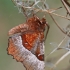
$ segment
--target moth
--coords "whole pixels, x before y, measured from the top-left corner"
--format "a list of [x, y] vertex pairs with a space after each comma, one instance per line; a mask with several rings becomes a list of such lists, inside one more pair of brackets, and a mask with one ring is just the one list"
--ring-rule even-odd
[[[17, 60], [19, 62], [23, 63], [24, 67], [25, 65], [26, 70], [44, 70], [45, 65], [44, 60], [44, 47], [45, 49], [44, 44], [45, 40], [47, 36], [49, 30], [49, 26], [48, 23], [47, 23], [45, 18], [40, 19], [36, 16], [35, 15], [27, 19], [25, 23], [19, 25], [11, 29], [8, 33], [9, 37], [8, 42], [8, 46], [7, 50], [8, 54], [13, 56], [13, 58]], [[44, 35], [45, 29], [46, 31], [46, 35]], [[47, 31], [46, 29], [47, 26]]]

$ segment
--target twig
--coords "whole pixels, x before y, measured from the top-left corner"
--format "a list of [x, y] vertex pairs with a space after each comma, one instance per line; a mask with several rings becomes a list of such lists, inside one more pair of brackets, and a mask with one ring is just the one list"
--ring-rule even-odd
[[[54, 69], [52, 68], [56, 67], [57, 64], [70, 54], [70, 51], [69, 51], [61, 57], [54, 65], [51, 69]], [[67, 37], [67, 36], [70, 32], [70, 31], [69, 31], [62, 41], [60, 43], [57, 48], [55, 48], [52, 52], [52, 53], [56, 51], [64, 41]]]
[[[66, 16], [59, 15], [53, 12], [55, 11], [59, 8], [55, 9], [54, 8], [51, 12], [51, 9], [45, 9], [37, 8], [30, 6], [27, 7], [23, 5], [23, 1], [16, 1], [18, 0], [14, 1], [12, 0], [12, 1], [16, 6], [22, 8], [20, 9], [24, 8], [27, 9], [31, 10], [29, 9], [36, 10], [41, 12], [45, 12], [50, 13], [56, 16], [58, 16], [62, 18], [64, 18], [70, 20], [70, 18], [64, 17]], [[34, 4], [32, 5], [34, 5], [38, 4], [36, 3]], [[65, 3], [64, 1], [63, 5]], [[63, 1], [65, 0], [60, 0]]]
[[59, 25], [50, 13], [49, 14], [57, 26], [65, 35], [66, 33], [64, 31]]
[[66, 57], [70, 54], [70, 51], [69, 51], [63, 55], [54, 65], [53, 68], [56, 67], [57, 63], [58, 65], [59, 63], [60, 62]]
[[58, 45], [47, 57], [46, 55], [46, 58], [57, 50], [67, 37], [67, 34]]
[[69, 5], [68, 0], [61, 0], [62, 3], [67, 11], [67, 12], [70, 16], [70, 9], [69, 10], [68, 5], [70, 7], [70, 3]]
[[50, 12], [51, 9], [46, 10], [38, 9], [30, 7], [27, 7], [23, 6], [24, 8], [36, 10], [43, 12], [45, 12], [58, 16], [62, 18], [64, 18], [70, 20], [70, 18], [64, 17], [66, 16], [59, 15], [55, 13], [54, 14], [51, 10]]

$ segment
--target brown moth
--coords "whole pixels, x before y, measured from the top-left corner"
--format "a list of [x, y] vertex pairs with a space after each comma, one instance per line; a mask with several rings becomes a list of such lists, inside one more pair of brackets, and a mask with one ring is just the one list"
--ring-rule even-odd
[[[25, 66], [26, 70], [44, 70], [45, 66], [44, 59], [44, 43], [45, 39], [47, 36], [48, 30], [49, 32], [49, 27], [48, 23], [47, 23], [45, 18], [40, 19], [36, 16], [34, 16], [28, 19], [27, 20], [26, 22], [15, 27], [10, 30], [8, 34], [9, 34], [9, 42], [8, 40], [9, 43], [7, 51], [8, 51], [8, 54], [12, 55], [14, 59], [15, 59], [19, 62], [20, 62]], [[47, 25], [46, 35], [45, 37], [44, 32]]]

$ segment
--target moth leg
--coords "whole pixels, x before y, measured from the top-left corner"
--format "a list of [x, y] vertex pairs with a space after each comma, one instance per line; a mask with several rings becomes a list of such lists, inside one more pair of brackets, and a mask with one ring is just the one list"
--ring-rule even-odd
[[46, 40], [48, 32], [49, 32], [50, 27], [48, 23], [46, 23], [47, 30], [46, 33], [44, 42]]

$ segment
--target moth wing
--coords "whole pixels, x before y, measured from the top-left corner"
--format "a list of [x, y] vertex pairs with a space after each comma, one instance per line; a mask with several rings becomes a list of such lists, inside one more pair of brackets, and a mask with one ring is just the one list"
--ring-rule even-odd
[[17, 33], [21, 33], [22, 31], [22, 33], [26, 31], [27, 31], [28, 27], [29, 26], [25, 23], [21, 24], [12, 28], [13, 29], [9, 30], [8, 35], [10, 36]]
[[17, 34], [14, 35], [10, 37], [9, 38], [9, 44], [7, 50], [9, 55], [12, 55], [14, 59], [15, 59], [19, 62], [20, 62], [24, 65], [27, 70], [44, 70], [45, 65], [44, 61], [41, 61], [37, 59], [37, 57], [24, 47], [22, 44], [21, 36]]

